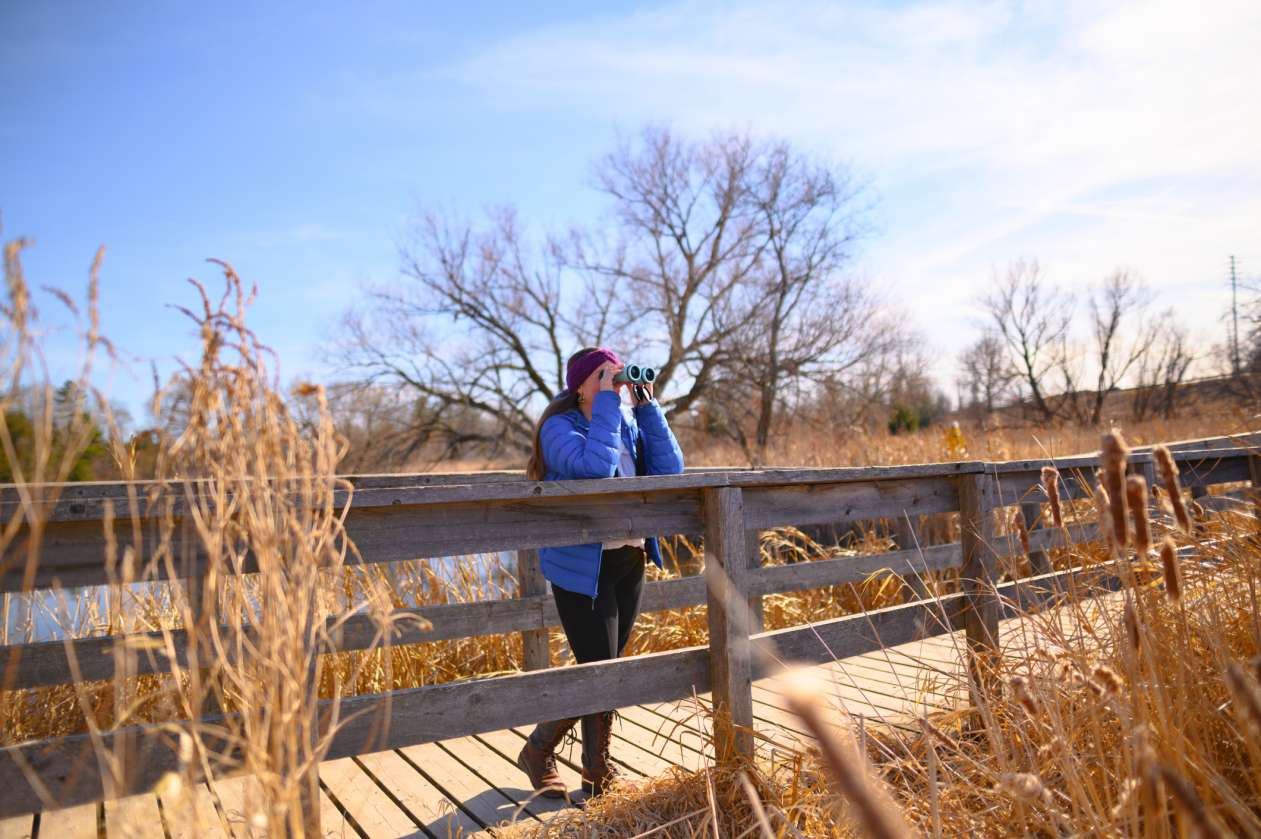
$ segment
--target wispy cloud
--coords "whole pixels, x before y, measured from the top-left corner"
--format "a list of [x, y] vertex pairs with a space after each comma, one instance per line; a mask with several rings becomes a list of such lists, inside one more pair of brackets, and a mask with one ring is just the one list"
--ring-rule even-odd
[[[801, 2], [737, 5], [689, 2], [529, 31], [499, 42], [442, 72], [492, 100], [616, 122], [629, 129], [644, 121], [666, 121], [691, 132], [736, 125], [788, 137], [815, 151], [851, 162], [875, 183], [882, 233], [868, 248], [864, 268], [902, 291], [949, 349], [956, 347], [970, 302], [995, 265], [1022, 254], [1043, 258], [1054, 277], [1070, 284], [1096, 278], [1120, 263], [1136, 267], [1156, 288], [1185, 289], [1188, 280], [1220, 278], [1227, 252], [1242, 253], [1261, 271], [1256, 231], [1261, 220], [1261, 103], [1254, 86], [1261, 73], [1261, 5], [1251, 0], [1110, 3], [918, 2], [898, 6]], [[1216, 312], [1204, 312], [1201, 325], [1215, 324]]]

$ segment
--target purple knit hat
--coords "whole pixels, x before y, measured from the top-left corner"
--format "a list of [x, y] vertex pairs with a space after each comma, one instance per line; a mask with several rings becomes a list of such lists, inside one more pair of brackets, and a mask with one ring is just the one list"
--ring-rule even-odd
[[593, 372], [606, 362], [611, 362], [615, 365], [621, 364], [620, 359], [615, 352], [607, 348], [601, 347], [569, 362], [566, 372], [566, 389], [573, 394]]

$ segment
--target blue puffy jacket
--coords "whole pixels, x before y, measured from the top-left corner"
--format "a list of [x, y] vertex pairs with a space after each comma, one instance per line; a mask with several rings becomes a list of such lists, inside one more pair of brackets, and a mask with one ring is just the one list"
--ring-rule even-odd
[[[618, 393], [611, 391], [599, 391], [593, 401], [591, 422], [577, 409], [551, 416], [541, 427], [540, 439], [547, 480], [613, 478], [619, 462], [619, 433], [634, 458], [638, 475], [676, 474], [683, 471], [683, 455], [660, 406], [654, 401], [635, 408], [631, 419], [623, 416]], [[541, 548], [538, 552], [542, 573], [553, 585], [577, 593], [597, 596], [602, 544], [597, 542], [559, 547]], [[647, 537], [644, 544], [648, 555], [661, 568], [662, 561], [656, 537]]]

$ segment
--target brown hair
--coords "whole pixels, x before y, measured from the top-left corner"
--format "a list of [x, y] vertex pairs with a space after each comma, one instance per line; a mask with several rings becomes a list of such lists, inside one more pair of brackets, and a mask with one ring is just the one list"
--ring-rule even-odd
[[[532, 451], [526, 465], [526, 476], [531, 480], [543, 480], [547, 472], [541, 446], [541, 430], [544, 423], [554, 415], [576, 409], [579, 405], [577, 393], [565, 389], [560, 392], [549, 404], [542, 413], [535, 427]], [[566, 368], [587, 354], [596, 351], [597, 347], [584, 347], [570, 356], [566, 363]]]

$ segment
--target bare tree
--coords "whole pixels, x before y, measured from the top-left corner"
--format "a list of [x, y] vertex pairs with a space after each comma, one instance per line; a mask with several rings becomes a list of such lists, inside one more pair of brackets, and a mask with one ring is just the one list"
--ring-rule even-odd
[[1089, 299], [1093, 361], [1096, 377], [1090, 403], [1088, 421], [1094, 426], [1100, 422], [1104, 402], [1108, 394], [1114, 392], [1151, 348], [1155, 338], [1152, 324], [1145, 322], [1144, 314], [1148, 300], [1145, 286], [1130, 272], [1118, 268], [1092, 291]]
[[986, 415], [993, 413], [1002, 403], [1012, 396], [1014, 383], [1020, 375], [1012, 365], [1007, 346], [1000, 335], [992, 329], [987, 329], [960, 357], [960, 372], [959, 381], [961, 392], [967, 392], [970, 406]]
[[499, 211], [480, 227], [429, 213], [420, 219], [401, 249], [403, 282], [369, 290], [367, 306], [347, 316], [338, 350], [340, 367], [365, 387], [396, 387], [413, 401], [402, 451], [455, 451], [470, 445], [489, 451], [524, 451], [532, 442], [532, 417], [563, 387], [564, 361], [576, 347], [614, 340], [621, 349], [658, 367], [657, 392], [673, 418], [704, 405], [710, 416], [720, 416], [753, 459], [761, 458], [783, 406], [895, 345], [903, 332], [880, 317], [874, 299], [860, 284], [844, 275], [862, 214], [847, 170], [818, 163], [782, 143], [756, 142], [743, 133], [720, 134], [701, 141], [685, 140], [662, 128], [649, 128], [602, 159], [596, 171], [597, 188], [611, 201], [611, 233], [573, 232], [565, 246], [528, 247], [512, 212]]
[[1020, 377], [1027, 387], [1035, 409], [1043, 423], [1055, 419], [1056, 411], [1048, 398], [1051, 376], [1060, 373], [1064, 392], [1073, 392], [1070, 361], [1068, 357], [1068, 340], [1073, 308], [1071, 296], [1045, 284], [1037, 261], [1016, 260], [1009, 264], [1005, 274], [995, 276], [993, 289], [980, 301], [980, 305], [1007, 346]]
[[[598, 188], [611, 199], [619, 233], [614, 247], [596, 248], [589, 238], [577, 237], [574, 262], [591, 274], [609, 279], [617, 300], [614, 316], [634, 346], [660, 355], [657, 387], [671, 416], [687, 411], [707, 392], [725, 360], [730, 337], [746, 324], [754, 311], [750, 280], [758, 265], [765, 243], [756, 209], [748, 199], [749, 182], [759, 152], [747, 135], [729, 134], [698, 142], [681, 139], [662, 127], [648, 127], [635, 142], [624, 142], [599, 163], [596, 173]], [[683, 390], [666, 390], [671, 383], [681, 384]]]
[[539, 401], [552, 399], [564, 385], [564, 361], [580, 339], [600, 340], [599, 307], [566, 307], [562, 300], [562, 262], [555, 246], [549, 244], [536, 254], [528, 252], [514, 212], [500, 209], [482, 229], [430, 213], [421, 217], [400, 249], [403, 282], [366, 290], [367, 307], [347, 314], [336, 350], [338, 366], [364, 384], [398, 388], [415, 399], [412, 448], [440, 440], [447, 452], [474, 444], [491, 453], [527, 449], [532, 439], [534, 408]]
[[889, 352], [899, 333], [881, 315], [875, 299], [856, 279], [844, 276], [860, 226], [856, 189], [845, 171], [817, 164], [778, 143], [759, 153], [752, 167], [747, 194], [759, 226], [758, 241], [762, 258], [750, 276], [752, 311], [727, 341], [723, 371], [728, 382], [709, 396], [730, 419], [729, 425], [754, 466], [763, 463], [772, 428], [781, 408], [791, 404], [789, 390], [803, 391], [827, 378], [842, 377], [865, 358]]
[[1153, 414], [1158, 413], [1166, 418], [1172, 417], [1177, 411], [1177, 399], [1195, 358], [1192, 352], [1187, 332], [1170, 309], [1163, 312], [1154, 320], [1152, 331], [1153, 340], [1141, 356], [1136, 369], [1136, 382], [1131, 401], [1132, 416], [1138, 422]]

